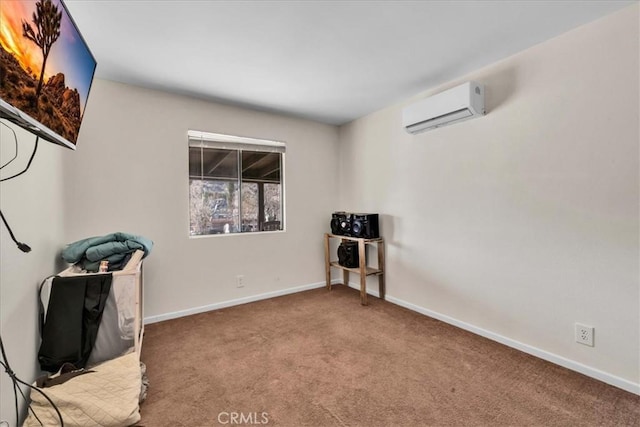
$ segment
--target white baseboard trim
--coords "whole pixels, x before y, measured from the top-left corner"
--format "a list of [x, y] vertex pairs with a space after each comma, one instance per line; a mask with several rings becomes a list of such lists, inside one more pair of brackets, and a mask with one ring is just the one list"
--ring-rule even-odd
[[[326, 285], [324, 281], [301, 286], [254, 295], [207, 305], [153, 316], [144, 317], [144, 324], [150, 324], [162, 321], [210, 311], [248, 303], [271, 298], [323, 287]], [[332, 284], [341, 283], [341, 281], [336, 280], [332, 280]]]
[[[371, 295], [377, 298], [379, 298], [379, 292], [380, 291], [367, 288], [366, 291], [368, 295]], [[349, 287], [357, 290], [360, 291], [360, 283], [349, 282]], [[342, 281], [338, 281], [339, 284], [342, 284]]]
[[[386, 301], [455, 326], [542, 359], [601, 381], [640, 396], [640, 383], [635, 383], [600, 370], [515, 340], [437, 312], [408, 302], [386, 294]], [[172, 319], [219, 309], [304, 291], [324, 287], [325, 281], [236, 299], [169, 313], [144, 318], [144, 325]], [[379, 291], [367, 288], [367, 293], [379, 298]], [[357, 290], [361, 289], [359, 283], [350, 282], [349, 287]], [[342, 279], [333, 279], [331, 284], [342, 284]]]
[[[640, 383], [635, 383], [619, 377], [558, 355], [509, 338], [448, 316], [388, 295], [384, 298], [389, 302], [419, 313], [436, 319], [460, 328], [484, 337], [542, 359], [601, 381], [640, 396]], [[355, 287], [351, 283], [349, 287]], [[367, 292], [373, 294], [373, 292], [369, 291]]]

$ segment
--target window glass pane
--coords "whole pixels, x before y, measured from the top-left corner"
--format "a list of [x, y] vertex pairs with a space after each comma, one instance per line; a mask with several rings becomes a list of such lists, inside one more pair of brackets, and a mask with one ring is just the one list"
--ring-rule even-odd
[[258, 222], [259, 203], [258, 184], [256, 183], [250, 183], [242, 182], [242, 232], [248, 232], [259, 231]]
[[190, 179], [190, 235], [230, 233], [239, 232], [239, 194], [237, 181]]
[[263, 226], [264, 231], [282, 230], [282, 215], [281, 188], [281, 184], [265, 183], [264, 186], [264, 214], [265, 222]]
[[242, 151], [242, 176], [243, 180], [280, 182], [280, 153], [272, 153], [249, 151]]
[[201, 149], [198, 147], [189, 147], [189, 177], [200, 177], [202, 173], [201, 162]]
[[223, 178], [238, 179], [238, 150], [232, 150], [213, 148], [202, 148], [203, 177], [208, 178]]

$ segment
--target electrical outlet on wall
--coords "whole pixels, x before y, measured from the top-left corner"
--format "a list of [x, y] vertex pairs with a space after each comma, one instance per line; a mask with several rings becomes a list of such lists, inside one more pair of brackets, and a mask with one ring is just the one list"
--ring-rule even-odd
[[594, 327], [582, 324], [576, 323], [575, 326], [575, 339], [578, 343], [589, 346], [594, 347]]
[[245, 287], [244, 286], [244, 276], [242, 275], [237, 275], [236, 287], [239, 288]]

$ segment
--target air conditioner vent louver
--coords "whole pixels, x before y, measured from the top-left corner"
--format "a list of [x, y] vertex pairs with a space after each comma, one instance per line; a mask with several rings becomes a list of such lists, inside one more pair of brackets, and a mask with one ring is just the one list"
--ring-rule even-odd
[[473, 118], [485, 114], [484, 103], [484, 86], [474, 82], [468, 82], [425, 99], [407, 107], [403, 111], [403, 125], [408, 133], [413, 134]]

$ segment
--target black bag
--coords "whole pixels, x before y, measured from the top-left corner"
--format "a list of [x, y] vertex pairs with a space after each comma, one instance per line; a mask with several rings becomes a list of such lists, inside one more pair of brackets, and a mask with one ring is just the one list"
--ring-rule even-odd
[[71, 363], [78, 368], [84, 368], [94, 346], [105, 304], [110, 291], [112, 279], [112, 274], [99, 274], [65, 277], [57, 276], [53, 279], [46, 318], [41, 314], [41, 336], [42, 340], [38, 354], [38, 358], [41, 369], [50, 372], [57, 372], [64, 363]]

